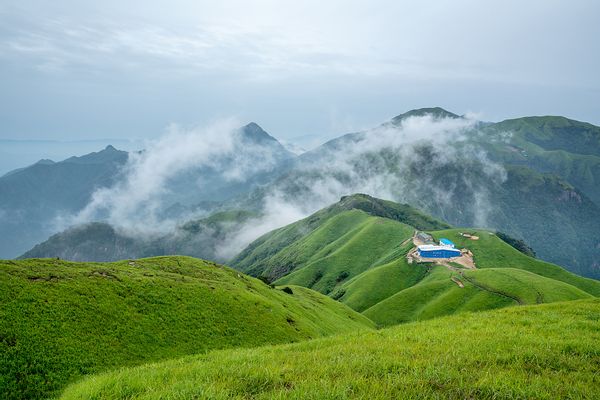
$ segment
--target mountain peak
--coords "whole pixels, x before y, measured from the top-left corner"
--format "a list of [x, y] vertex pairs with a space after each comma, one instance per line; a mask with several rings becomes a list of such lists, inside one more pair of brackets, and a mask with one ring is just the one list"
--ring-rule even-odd
[[115, 147], [109, 144], [105, 147], [104, 151], [112, 151], [110, 152], [118, 151]]
[[250, 122], [250, 123], [242, 127], [240, 130], [244, 138], [248, 139], [253, 142], [258, 143], [262, 143], [270, 141], [278, 141], [262, 129], [259, 125], [254, 122]]
[[49, 159], [40, 159], [40, 160], [35, 163], [35, 164], [40, 165], [51, 165], [56, 163], [53, 160]]
[[432, 107], [426, 108], [414, 109], [399, 115], [393, 118], [391, 122], [394, 124], [397, 124], [401, 122], [405, 119], [411, 117], [419, 117], [423, 116], [430, 115], [435, 119], [450, 118], [456, 119], [461, 117], [440, 107]]

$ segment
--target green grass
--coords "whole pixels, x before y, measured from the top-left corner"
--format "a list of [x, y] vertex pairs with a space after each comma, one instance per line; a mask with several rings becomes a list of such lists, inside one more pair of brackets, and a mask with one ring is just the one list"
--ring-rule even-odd
[[306, 218], [266, 234], [254, 241], [230, 262], [233, 267], [254, 276], [265, 276], [272, 280], [278, 279], [305, 265], [310, 258], [318, 257], [316, 253], [356, 228], [368, 217], [379, 217], [399, 222], [416, 228], [429, 230], [449, 228], [449, 225], [424, 214], [410, 206], [374, 198], [363, 194], [342, 197], [339, 202], [321, 210]]
[[398, 292], [416, 284], [428, 275], [428, 269], [421, 267], [417, 268], [413, 265], [408, 264], [405, 257], [402, 256], [386, 264], [372, 268], [357, 276], [342, 286], [338, 292], [342, 294], [339, 298], [340, 301], [357, 311], [361, 312], [367, 309]]
[[[283, 251], [302, 251], [303, 245], [307, 242], [321, 244], [321, 249], [317, 251], [303, 264], [299, 265], [295, 271], [279, 279], [276, 284], [294, 284], [312, 288], [323, 293], [331, 293], [337, 286], [376, 265], [379, 260], [385, 257], [388, 252], [392, 251], [412, 235], [414, 228], [390, 219], [370, 216], [362, 211], [352, 210], [337, 215], [308, 236], [288, 247]], [[330, 243], [320, 240], [324, 236], [332, 237], [331, 231], [337, 232], [339, 219], [349, 219], [354, 221], [353, 228]]]
[[342, 304], [309, 289], [293, 286], [291, 295], [231, 269], [213, 263], [187, 257], [172, 256], [111, 263], [78, 263], [46, 259], [31, 259], [19, 261], [0, 261], [0, 397], [7, 399], [47, 397], [79, 376], [119, 366], [126, 366], [204, 352], [217, 348], [247, 347], [304, 340], [332, 334], [370, 328], [372, 322]]
[[[430, 231], [435, 238], [448, 237], [460, 248], [466, 248], [472, 251], [478, 269], [474, 272], [460, 267], [463, 276], [444, 267], [436, 267], [432, 264], [408, 264], [406, 255], [413, 245], [410, 239], [415, 228], [394, 219], [372, 215], [361, 209], [339, 210], [335, 212], [329, 207], [304, 220], [272, 232], [249, 246], [248, 256], [260, 254], [260, 261], [256, 261], [256, 270], [280, 276], [276, 284], [293, 284], [308, 287], [329, 295], [365, 315], [380, 326], [385, 326], [438, 317], [465, 311], [480, 311], [515, 305], [600, 297], [600, 281], [578, 276], [558, 266], [525, 255], [489, 231], [465, 229], [449, 229]], [[461, 231], [477, 234], [480, 240], [471, 240], [460, 235]], [[302, 230], [299, 224], [307, 223], [314, 218], [314, 228]], [[454, 277], [464, 284], [463, 288], [450, 279]]]
[[[388, 326], [418, 320], [423, 320], [468, 311], [480, 311], [510, 306], [545, 303], [570, 300], [588, 299], [594, 296], [566, 283], [538, 275], [527, 271], [510, 268], [495, 268], [476, 270], [465, 270], [462, 275], [453, 272], [440, 265], [430, 270], [428, 276], [413, 286], [398, 292], [364, 311], [363, 314], [381, 326]], [[453, 275], [465, 285], [463, 289], [450, 279]]]
[[[400, 291], [364, 311], [365, 315], [381, 326], [387, 326], [414, 321], [429, 319], [465, 311], [479, 311], [509, 306], [518, 304], [517, 302], [509, 298], [486, 291], [480, 289], [463, 280], [465, 287], [461, 288], [449, 278], [458, 275], [444, 268], [439, 266], [431, 269], [427, 277], [415, 285]], [[416, 268], [424, 268], [420, 266]]]
[[63, 400], [90, 399], [164, 399], [187, 398], [236, 399], [424, 399], [454, 398], [501, 399], [594, 399], [600, 391], [597, 368], [600, 364], [600, 299], [517, 307], [479, 313], [467, 313], [429, 321], [403, 325], [375, 332], [354, 333], [301, 343], [241, 350], [216, 351], [203, 355], [125, 369], [89, 377], [68, 388], [62, 396]]
[[[452, 229], [432, 232], [435, 238], [446, 237], [454, 242], [458, 248], [469, 248], [474, 254], [474, 259], [478, 268], [511, 268], [522, 269], [539, 275], [566, 283], [576, 287], [597, 297], [600, 297], [600, 281], [593, 279], [581, 277], [566, 270], [556, 265], [533, 258], [519, 252], [496, 236], [487, 231], [478, 230]], [[480, 239], [475, 241], [469, 239], [459, 235], [459, 232], [466, 232], [475, 232]], [[564, 251], [570, 251], [568, 248]]]
[[571, 285], [563, 282], [541, 276], [527, 271], [509, 268], [495, 268], [493, 269], [485, 269], [474, 271], [465, 271], [464, 276], [469, 282], [483, 288], [488, 291], [499, 293], [514, 299], [520, 304], [531, 304], [589, 298], [595, 297]]

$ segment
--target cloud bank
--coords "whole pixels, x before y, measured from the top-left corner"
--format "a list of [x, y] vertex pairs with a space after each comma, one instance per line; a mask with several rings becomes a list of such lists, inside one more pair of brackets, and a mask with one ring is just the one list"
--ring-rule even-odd
[[293, 222], [339, 200], [341, 196], [360, 192], [381, 198], [407, 203], [452, 222], [458, 219], [468, 221], [471, 226], [489, 227], [489, 215], [493, 208], [488, 189], [492, 184], [501, 184], [507, 177], [502, 167], [488, 159], [484, 151], [466, 141], [466, 133], [475, 130], [477, 121], [466, 118], [437, 118], [427, 116], [405, 118], [399, 125], [385, 124], [377, 128], [356, 134], [351, 134], [329, 143], [317, 151], [305, 154], [303, 161], [295, 169], [273, 184], [265, 191], [261, 207], [264, 216], [244, 225], [221, 246], [218, 253], [224, 259], [233, 257], [254, 239], [273, 229]]
[[[147, 143], [145, 150], [131, 153], [118, 181], [114, 186], [96, 190], [87, 206], [74, 217], [66, 218], [62, 222], [69, 225], [99, 220], [103, 220], [131, 235], [156, 235], [171, 231], [183, 221], [206, 214], [201, 208], [194, 210], [195, 203], [209, 200], [231, 189], [228, 184], [243, 184], [257, 175], [270, 172], [280, 163], [281, 155], [276, 154], [276, 148], [258, 143], [247, 136], [237, 120], [227, 119], [206, 126], [187, 130], [176, 126], [171, 127], [165, 135]], [[188, 207], [188, 211], [174, 218], [167, 213], [171, 206]]]
[[[343, 136], [297, 158], [294, 167], [287, 170], [282, 167], [279, 144], [270, 138], [267, 145], [248, 139], [234, 119], [224, 120], [206, 127], [186, 130], [173, 126], [164, 136], [148, 144], [146, 150], [131, 155], [117, 184], [112, 187], [97, 190], [88, 205], [77, 215], [67, 220], [69, 225], [99, 220], [107, 221], [125, 235], [141, 238], [183, 235], [179, 229], [185, 221], [206, 216], [207, 210], [190, 208], [175, 216], [166, 211], [186, 200], [188, 205], [220, 194], [229, 199], [220, 207], [252, 209], [260, 216], [239, 222], [222, 222], [224, 229], [214, 229], [220, 233], [219, 240], [208, 237], [214, 227], [202, 230], [203, 243], [214, 241], [214, 254], [221, 261], [230, 259], [262, 234], [296, 221], [322, 208], [338, 201], [340, 197], [358, 192], [409, 204], [452, 223], [459, 221], [472, 226], [489, 227], [489, 215], [493, 210], [489, 191], [490, 185], [501, 184], [506, 178], [504, 168], [488, 159], [484, 151], [467, 139], [477, 130], [477, 121], [467, 118], [442, 118], [426, 115], [409, 117], [395, 123], [390, 122], [373, 129]], [[227, 183], [244, 184], [245, 195], [239, 196], [228, 190]], [[271, 174], [262, 184], [252, 179], [266, 173]]]

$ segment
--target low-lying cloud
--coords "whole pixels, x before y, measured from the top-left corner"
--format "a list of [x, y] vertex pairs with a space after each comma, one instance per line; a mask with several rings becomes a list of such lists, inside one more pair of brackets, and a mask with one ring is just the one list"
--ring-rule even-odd
[[307, 154], [295, 169], [270, 186], [263, 199], [263, 217], [241, 228], [223, 244], [219, 254], [224, 258], [232, 257], [244, 248], [250, 241], [275, 228], [295, 221], [339, 200], [341, 196], [359, 192], [386, 199], [407, 203], [452, 222], [458, 218], [468, 221], [470, 225], [485, 227], [489, 224], [488, 217], [493, 208], [488, 191], [489, 184], [501, 184], [507, 177], [502, 166], [491, 161], [483, 150], [466, 141], [467, 133], [476, 129], [476, 121], [468, 118], [438, 118], [427, 116], [406, 118], [400, 125], [385, 124], [372, 130], [348, 136], [326, 146], [318, 153]]
[[[191, 209], [175, 218], [164, 211], [182, 199], [205, 199], [203, 195], [221, 190], [214, 187], [229, 182], [247, 183], [254, 176], [263, 172], [273, 172], [269, 183], [244, 199], [226, 203], [224, 207], [253, 209], [261, 215], [240, 223], [236, 229], [227, 229], [227, 237], [216, 242], [214, 253], [219, 260], [229, 260], [256, 238], [267, 232], [298, 220], [338, 200], [342, 196], [358, 192], [409, 204], [451, 222], [462, 221], [469, 225], [489, 227], [489, 214], [493, 209], [488, 190], [490, 184], [500, 184], [507, 178], [504, 168], [488, 159], [484, 151], [467, 139], [477, 128], [477, 121], [467, 118], [442, 118], [426, 115], [406, 118], [397, 124], [388, 123], [370, 130], [342, 137], [298, 158], [294, 167], [274, 179], [281, 160], [271, 147], [249, 142], [240, 136], [239, 123], [233, 120], [225, 120], [206, 127], [189, 130], [173, 127], [161, 138], [148, 144], [144, 151], [131, 154], [118, 183], [112, 187], [97, 190], [89, 203], [70, 223], [105, 220], [129, 236], [178, 235], [177, 227], [186, 220], [203, 216], [206, 212]], [[244, 190], [256, 189], [257, 183], [247, 185]]]
[[[238, 121], [229, 119], [216, 122], [209, 126], [186, 130], [176, 126], [171, 127], [165, 135], [154, 141], [148, 142], [144, 151], [130, 153], [128, 161], [121, 172], [121, 177], [114, 186], [96, 190], [87, 206], [67, 222], [74, 224], [98, 220], [103, 220], [131, 234], [163, 234], [174, 229], [182, 221], [202, 214], [202, 210], [193, 212], [194, 201], [200, 202], [209, 198], [216, 180], [220, 183], [243, 183], [254, 175], [272, 170], [278, 162], [277, 156], [269, 147], [261, 146], [244, 136]], [[174, 205], [190, 206], [190, 211], [175, 218], [165, 216], [165, 210]]]

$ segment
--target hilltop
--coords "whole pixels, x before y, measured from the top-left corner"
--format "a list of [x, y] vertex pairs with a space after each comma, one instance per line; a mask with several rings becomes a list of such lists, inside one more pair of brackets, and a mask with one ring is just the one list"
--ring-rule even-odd
[[597, 360], [600, 340], [599, 299], [506, 309], [474, 314], [469, 313], [423, 322], [404, 325], [375, 332], [349, 334], [292, 345], [262, 347], [257, 349], [212, 352], [204, 356], [175, 360], [107, 373], [90, 377], [68, 388], [60, 398], [66, 400], [97, 398], [134, 398], [142, 400], [169, 398], [209, 398], [218, 399], [251, 397], [258, 399], [314, 399], [471, 398], [485, 399], [508, 398], [594, 398], [600, 389], [597, 377]]
[[31, 259], [20, 261], [0, 261], [0, 391], [4, 399], [46, 398], [83, 375], [123, 366], [129, 366], [230, 347], [249, 347], [298, 341], [334, 334], [372, 328], [372, 322], [344, 305], [308, 289], [292, 286], [284, 291], [228, 268], [211, 262], [185, 257], [157, 257], [111, 263], [78, 263], [49, 259]]
[[[508, 306], [600, 297], [600, 282], [575, 275], [556, 265], [539, 260], [522, 253], [489, 231], [467, 230], [480, 238], [476, 241], [460, 236], [465, 229], [446, 229], [448, 225], [424, 215], [411, 207], [377, 199], [364, 195], [354, 195], [342, 198], [339, 202], [295, 223], [268, 233], [249, 245], [232, 263], [234, 267], [255, 276], [262, 276], [279, 284], [293, 284], [311, 288], [336, 299], [367, 316], [379, 325], [388, 325], [446, 315], [464, 311], [477, 311]], [[411, 263], [406, 256], [414, 246], [412, 238], [416, 230], [429, 232], [438, 240], [442, 237], [450, 238], [459, 247], [472, 251], [476, 269], [464, 269], [460, 266]]]
[[[306, 218], [266, 234], [254, 241], [229, 263], [239, 270], [258, 276], [262, 275], [272, 280], [277, 279], [293, 271], [317, 253], [318, 250], [343, 237], [349, 231], [355, 229], [362, 219], [344, 218], [348, 213], [355, 215], [367, 215], [386, 218], [391, 220], [410, 224], [419, 229], [442, 229], [450, 226], [429, 216], [408, 205], [374, 198], [364, 194], [357, 194], [342, 197], [339, 202], [323, 209]], [[330, 220], [334, 221], [335, 226], [329, 230]], [[371, 249], [369, 256], [376, 256]]]

